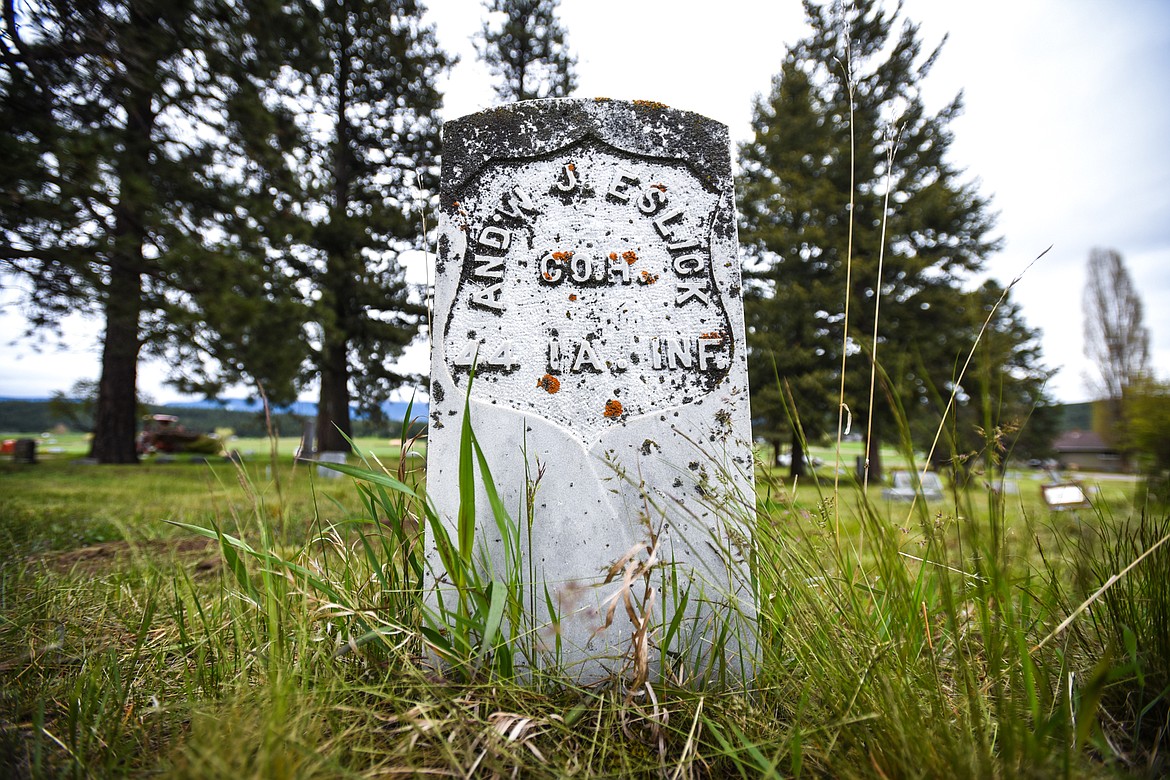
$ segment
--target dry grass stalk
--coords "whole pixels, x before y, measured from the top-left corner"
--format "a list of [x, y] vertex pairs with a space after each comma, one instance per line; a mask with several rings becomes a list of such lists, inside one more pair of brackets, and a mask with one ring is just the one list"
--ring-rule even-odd
[[[640, 543], [632, 547], [609, 568], [603, 584], [608, 585], [616, 578], [619, 572], [624, 572], [620, 587], [603, 602], [606, 606], [604, 623], [592, 633], [595, 636], [611, 627], [619, 603], [623, 605], [627, 616], [634, 628], [622, 675], [632, 670], [633, 674], [626, 699], [627, 706], [647, 682], [649, 675], [649, 646], [653, 608], [656, 601], [656, 590], [650, 582], [650, 576], [658, 561], [658, 534], [651, 532], [651, 540], [649, 544]], [[640, 577], [644, 582], [644, 591], [639, 601], [633, 593], [634, 584]], [[647, 554], [646, 560], [640, 560], [637, 556], [643, 552]]]

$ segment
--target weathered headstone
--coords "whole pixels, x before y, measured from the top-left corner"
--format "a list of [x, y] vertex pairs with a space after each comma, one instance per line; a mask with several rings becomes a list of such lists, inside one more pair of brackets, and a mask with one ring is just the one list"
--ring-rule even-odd
[[24, 438], [15, 440], [13, 452], [13, 459], [15, 463], [32, 464], [37, 464], [37, 442], [33, 439]]
[[312, 460], [316, 453], [315, 447], [316, 437], [316, 419], [308, 418], [302, 421], [302, 435], [294, 456], [295, 460]]
[[1042, 484], [1040, 489], [1042, 498], [1047, 506], [1054, 511], [1066, 511], [1087, 508], [1091, 508], [1092, 504], [1089, 500], [1082, 484], [1076, 481], [1051, 484]]
[[[469, 388], [471, 421], [505, 506], [522, 529], [525, 577], [546, 627], [538, 633], [550, 652], [559, 642], [563, 666], [581, 679], [597, 679], [622, 667], [635, 629], [622, 600], [623, 589], [636, 598], [635, 619], [647, 612], [642, 579], [629, 591], [622, 581], [628, 552], [645, 563], [651, 538], [657, 541], [650, 660], [668, 659], [671, 673], [692, 679], [713, 673], [752, 674], [755, 606], [746, 571], [750, 533], [744, 526], [754, 507], [741, 280], [727, 127], [710, 119], [657, 104], [597, 99], [523, 102], [465, 117], [445, 126], [432, 360], [428, 465], [428, 490], [454, 539], [459, 506], [458, 464], [463, 411]], [[480, 483], [475, 537], [494, 566], [503, 566], [502, 542]], [[432, 540], [427, 547], [430, 563], [442, 571]], [[602, 629], [615, 602], [614, 623]]]
[[[345, 465], [347, 462], [347, 453], [340, 451], [325, 451], [316, 454], [315, 462], [322, 464], [340, 464]], [[323, 465], [317, 465], [317, 476], [329, 479], [336, 479], [342, 476], [341, 472], [335, 470]]]
[[894, 472], [892, 486], [883, 490], [883, 497], [889, 500], [900, 501], [913, 501], [917, 499], [933, 501], [942, 499], [944, 492], [944, 487], [938, 474], [934, 472], [919, 473], [915, 471], [898, 470]]

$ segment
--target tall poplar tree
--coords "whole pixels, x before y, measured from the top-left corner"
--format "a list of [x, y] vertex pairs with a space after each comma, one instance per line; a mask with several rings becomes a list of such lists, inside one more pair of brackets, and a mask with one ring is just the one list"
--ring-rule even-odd
[[277, 64], [269, 45], [284, 28], [282, 5], [272, 2], [240, 4], [226, 0], [52, 0], [19, 6], [6, 0], [0, 49], [0, 120], [5, 126], [0, 155], [7, 180], [0, 195], [0, 260], [3, 272], [25, 289], [31, 329], [50, 327], [69, 311], [87, 311], [104, 318], [101, 365], [91, 456], [104, 463], [135, 463], [137, 362], [144, 347], [161, 351], [176, 331], [168, 325], [167, 310], [199, 284], [208, 257], [257, 255], [244, 249], [252, 230], [239, 198], [264, 194], [249, 180], [231, 179], [229, 160], [243, 148], [224, 117], [258, 106], [259, 88]]
[[[756, 374], [772, 372], [769, 357], [775, 357], [780, 377], [796, 389], [797, 411], [807, 431], [831, 430], [838, 413], [838, 379], [845, 350], [846, 398], [855, 429], [866, 433], [871, 478], [880, 478], [879, 445], [894, 418], [892, 399], [913, 410], [950, 381], [956, 354], [970, 348], [974, 336], [961, 314], [962, 284], [982, 269], [984, 258], [996, 248], [988, 204], [946, 159], [952, 139], [949, 124], [962, 110], [959, 96], [933, 114], [924, 107], [920, 89], [940, 50], [924, 55], [917, 26], [881, 8], [875, 0], [828, 6], [805, 0], [805, 10], [812, 34], [790, 48], [769, 96], [756, 103], [753, 138], [740, 147], [741, 237], [748, 251], [747, 276], [756, 289], [745, 299], [749, 352]], [[871, 368], [877, 381], [870, 409]]]
[[565, 38], [566, 31], [558, 19], [559, 0], [485, 0], [485, 8], [494, 18], [484, 22], [476, 47], [480, 57], [498, 80], [495, 89], [499, 102], [507, 102], [570, 96], [577, 86], [575, 70], [576, 60], [569, 51]]
[[1088, 377], [1089, 386], [1105, 401], [1109, 419], [1106, 433], [1124, 446], [1127, 439], [1125, 428], [1128, 416], [1125, 407], [1130, 389], [1146, 375], [1149, 352], [1149, 332], [1143, 321], [1143, 304], [1121, 255], [1116, 250], [1095, 248], [1089, 254], [1088, 277], [1084, 291], [1084, 353], [1096, 366], [1097, 375]]
[[308, 231], [291, 258], [310, 301], [307, 316], [311, 346], [310, 361], [320, 380], [317, 429], [319, 451], [350, 451], [350, 402], [375, 417], [389, 394], [407, 380], [392, 364], [417, 333], [426, 309], [406, 284], [401, 253], [422, 247], [422, 224], [417, 207], [426, 204], [435, 181], [440, 142], [437, 112], [442, 100], [435, 82], [452, 61], [438, 46], [432, 28], [422, 22], [423, 6], [412, 0], [330, 0], [321, 10], [314, 54], [292, 64], [280, 90], [272, 97], [295, 113], [304, 145], [293, 154], [298, 177], [295, 210], [303, 216]]

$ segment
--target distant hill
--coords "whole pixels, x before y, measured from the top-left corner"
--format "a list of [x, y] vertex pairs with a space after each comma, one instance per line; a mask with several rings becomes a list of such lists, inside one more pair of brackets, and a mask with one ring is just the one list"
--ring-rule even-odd
[[[231, 428], [242, 436], [265, 435], [261, 402], [236, 397], [236, 399], [181, 401], [149, 406], [151, 413], [174, 414], [188, 427], [197, 430], [212, 430], [216, 428]], [[48, 398], [24, 398], [0, 397], [0, 431], [30, 433], [50, 430], [62, 422], [50, 413]], [[376, 427], [354, 414], [355, 435], [395, 435], [407, 411], [408, 402], [394, 401], [382, 405], [386, 423]], [[297, 435], [302, 420], [315, 418], [317, 406], [314, 402], [299, 401], [289, 405], [273, 409], [273, 420], [282, 435]], [[1057, 405], [1057, 436], [1071, 430], [1092, 430], [1092, 402]], [[415, 402], [411, 414], [413, 419], [424, 422], [429, 414], [429, 403]]]
[[[263, 411], [263, 405], [259, 400], [237, 399], [226, 399], [214, 400], [200, 399], [189, 401], [177, 401], [164, 404], [167, 408], [176, 409], [218, 409], [236, 412], [246, 412], [259, 413]], [[272, 413], [289, 414], [304, 417], [312, 417], [316, 415], [317, 403], [298, 401], [288, 405], [272, 407]]]
[[[243, 399], [225, 399], [220, 402], [206, 400], [151, 405], [147, 408], [151, 414], [171, 414], [179, 417], [184, 426], [192, 430], [211, 431], [220, 428], [231, 428], [238, 436], [266, 436], [266, 425], [261, 404]], [[50, 431], [64, 421], [52, 413], [49, 398], [0, 398], [0, 431], [8, 433], [29, 433]], [[408, 406], [407, 402], [390, 402], [382, 406], [386, 422], [376, 425], [355, 415], [353, 421], [354, 435], [397, 436]], [[309, 402], [298, 403], [272, 410], [272, 425], [283, 437], [300, 435], [303, 420], [315, 418], [317, 404]], [[412, 418], [425, 423], [429, 410], [427, 403], [415, 403], [411, 413]], [[84, 428], [90, 423], [82, 414]]]
[[[199, 400], [167, 403], [165, 407], [181, 409], [220, 409], [228, 411], [261, 413], [264, 407], [259, 400], [229, 399], [218, 400]], [[289, 414], [306, 418], [314, 418], [318, 412], [316, 402], [298, 401], [288, 405], [274, 407], [272, 411], [279, 414]], [[392, 422], [402, 422], [410, 403], [399, 401], [391, 401], [383, 404], [381, 408], [385, 417]], [[412, 417], [423, 419], [429, 414], [429, 404], [425, 402], [415, 402], [411, 411]], [[356, 409], [351, 409], [351, 414], [357, 419]]]

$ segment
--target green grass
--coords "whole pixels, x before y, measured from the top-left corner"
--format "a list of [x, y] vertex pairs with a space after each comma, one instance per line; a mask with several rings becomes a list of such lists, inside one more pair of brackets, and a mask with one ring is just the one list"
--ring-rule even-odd
[[[310, 491], [310, 466], [281, 457], [276, 465], [250, 460], [239, 470], [227, 461], [158, 463], [149, 461], [136, 467], [86, 465], [61, 457], [29, 466], [0, 462], [0, 550], [5, 558], [116, 540], [139, 541], [184, 536], [170, 521], [203, 523], [209, 518], [252, 513], [254, 501], [259, 502], [269, 518], [282, 526], [308, 522], [316, 513], [317, 505], [330, 522], [360, 510], [360, 504], [347, 480], [315, 479]], [[244, 490], [240, 476], [250, 479], [250, 489]]]
[[[750, 690], [655, 688], [655, 701], [628, 698], [620, 688], [581, 688], [549, 674], [522, 684], [500, 660], [523, 646], [499, 618], [522, 608], [467, 569], [470, 602], [445, 614], [420, 612], [411, 565], [418, 510], [387, 447], [380, 457], [389, 471], [328, 480], [283, 455], [274, 462], [145, 464], [138, 467], [84, 466], [59, 457], [31, 466], [0, 464], [0, 762], [5, 775], [317, 777], [452, 774], [459, 776], [1008, 777], [1155, 775], [1165, 770], [1169, 705], [1170, 543], [1156, 549], [1120, 579], [1110, 579], [1167, 536], [1166, 516], [1134, 510], [1131, 483], [1103, 481], [1093, 511], [1050, 513], [1041, 505], [1036, 475], [1018, 474], [1019, 492], [1002, 499], [979, 489], [914, 509], [882, 500], [880, 488], [780, 483], [761, 471], [757, 536], [762, 662]], [[461, 636], [466, 666], [437, 670], [422, 651], [426, 639]], [[211, 530], [207, 541], [177, 523]]]
[[[0, 432], [0, 440], [26, 438], [35, 439], [38, 443], [38, 458], [44, 460], [76, 459], [85, 456], [89, 448], [89, 435], [81, 433], [38, 433]], [[272, 440], [261, 437], [241, 437], [229, 436], [224, 442], [226, 450], [239, 452], [247, 460], [266, 460], [271, 453]], [[355, 445], [361, 452], [381, 458], [396, 458], [400, 448], [395, 440], [383, 438], [359, 437], [353, 440]], [[301, 438], [284, 436], [276, 440], [277, 451], [280, 456], [293, 457], [299, 445]], [[195, 456], [180, 454], [173, 457], [177, 460], [188, 461]], [[425, 447], [418, 447], [418, 451], [425, 452]], [[147, 457], [143, 462], [150, 462], [151, 458]]]

